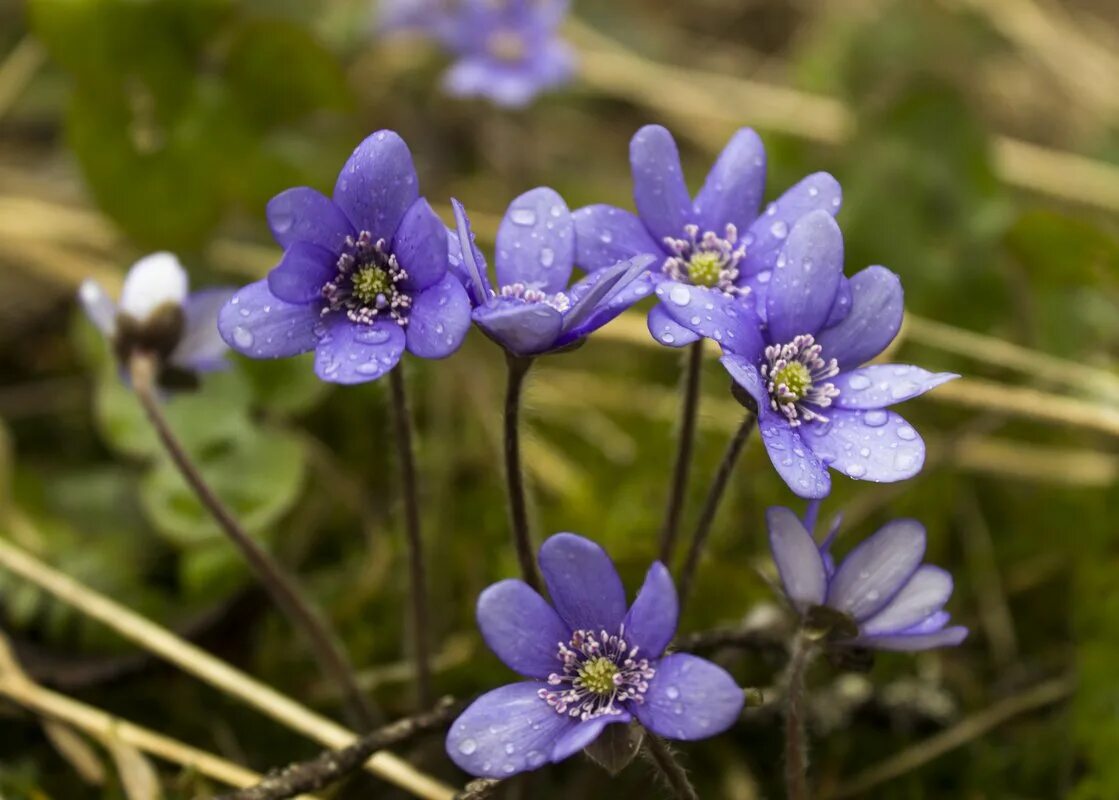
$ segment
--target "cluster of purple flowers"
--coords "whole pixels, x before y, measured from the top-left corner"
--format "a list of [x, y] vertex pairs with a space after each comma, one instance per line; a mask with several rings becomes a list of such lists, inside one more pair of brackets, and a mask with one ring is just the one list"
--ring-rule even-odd
[[[902, 291], [897, 275], [878, 265], [845, 277], [842, 233], [833, 218], [842, 203], [839, 184], [827, 173], [812, 174], [762, 209], [766, 157], [759, 137], [748, 128], [734, 134], [694, 199], [686, 187], [675, 143], [666, 129], [650, 125], [633, 136], [631, 154], [636, 213], [599, 204], [571, 212], [559, 193], [542, 186], [512, 201], [497, 232], [492, 280], [463, 206], [454, 200], [454, 229], [448, 229], [420, 193], [411, 154], [397, 133], [378, 131], [361, 143], [342, 169], [330, 198], [306, 186], [282, 192], [267, 205], [268, 223], [284, 254], [267, 277], [238, 291], [186, 296], [186, 275], [167, 254], [146, 258], [130, 272], [119, 311], [92, 283], [80, 292], [89, 314], [120, 351], [171, 325], [159, 347], [168, 364], [199, 371], [221, 364], [224, 344], [252, 358], [278, 358], [314, 351], [314, 369], [322, 380], [345, 385], [374, 380], [396, 367], [404, 353], [437, 360], [455, 353], [473, 323], [512, 357], [529, 359], [571, 348], [643, 298], [655, 298], [647, 323], [654, 341], [674, 348], [709, 338], [722, 349], [721, 361], [757, 422], [772, 465], [796, 495], [818, 499], [830, 493], [830, 468], [856, 479], [888, 483], [918, 473], [926, 453], [920, 435], [889, 407], [956, 377], [908, 365], [870, 364], [895, 338], [902, 320]], [[484, 694], [454, 723], [446, 743], [451, 759], [474, 775], [501, 777], [565, 758], [587, 746], [610, 724], [636, 722], [655, 735], [687, 740], [715, 735], [735, 723], [744, 695], [730, 675], [707, 660], [668, 651], [676, 628], [679, 601], [666, 566], [655, 562], [631, 607], [610, 558], [596, 544], [568, 533], [545, 541], [539, 559], [552, 604], [522, 581], [502, 581], [478, 598], [478, 623], [490, 649], [526, 680]], [[910, 650], [960, 643], [967, 630], [946, 625], [952, 578], [936, 567], [923, 566], [925, 531], [915, 521], [892, 522], [860, 545], [837, 567], [829, 554], [831, 535], [821, 546], [792, 511], [769, 510], [770, 543], [787, 598], [806, 623], [830, 613], [830, 646]], [[562, 13], [564, 3], [463, 3], [456, 14], [506, 14], [529, 52]], [[499, 86], [505, 101], [525, 96], [525, 85], [490, 80], [501, 67], [489, 55], [464, 55], [454, 74], [462, 85]], [[447, 24], [445, 35], [469, 39], [474, 28]], [[576, 266], [587, 273], [572, 283]]]

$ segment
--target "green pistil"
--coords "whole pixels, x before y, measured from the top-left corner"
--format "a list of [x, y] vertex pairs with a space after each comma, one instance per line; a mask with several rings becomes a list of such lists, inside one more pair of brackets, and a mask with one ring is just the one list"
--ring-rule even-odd
[[352, 276], [352, 293], [364, 306], [375, 306], [378, 296], [384, 295], [387, 299], [393, 292], [393, 284], [388, 272], [378, 266], [367, 266], [360, 269]]
[[790, 363], [773, 375], [773, 383], [779, 386], [783, 384], [787, 387], [789, 394], [793, 396], [794, 400], [799, 400], [805, 397], [812, 386], [812, 380], [808, 368], [798, 360]]
[[613, 679], [618, 672], [617, 665], [610, 659], [603, 657], [599, 657], [585, 663], [579, 670], [578, 674], [582, 684], [587, 690], [599, 695], [608, 695], [617, 690]]
[[693, 284], [698, 286], [713, 287], [719, 283], [723, 265], [723, 259], [719, 254], [712, 252], [698, 252], [690, 257], [688, 264], [688, 277]]

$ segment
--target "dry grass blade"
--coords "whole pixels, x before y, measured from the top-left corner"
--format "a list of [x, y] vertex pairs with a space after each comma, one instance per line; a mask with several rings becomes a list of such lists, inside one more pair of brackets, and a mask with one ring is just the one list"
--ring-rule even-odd
[[0, 66], [0, 119], [11, 108], [46, 60], [46, 53], [40, 44], [30, 36], [26, 36], [12, 50]]
[[123, 741], [118, 737], [110, 735], [106, 740], [106, 745], [113, 758], [127, 800], [161, 800], [163, 794], [158, 774], [150, 761], [135, 747]]

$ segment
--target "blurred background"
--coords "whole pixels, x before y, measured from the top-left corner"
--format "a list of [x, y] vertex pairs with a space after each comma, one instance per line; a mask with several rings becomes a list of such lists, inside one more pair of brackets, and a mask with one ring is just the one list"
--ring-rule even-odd
[[[893, 354], [901, 360], [967, 376], [904, 408], [930, 444], [925, 472], [905, 485], [859, 485], [838, 476], [823, 514], [845, 513], [841, 552], [894, 516], [917, 516], [929, 529], [929, 559], [955, 573], [954, 615], [974, 631], [962, 648], [913, 656], [882, 655], [866, 675], [814, 669], [813, 772], [820, 797], [1117, 798], [1119, 790], [1119, 548], [1119, 370], [1119, 7], [1111, 0], [697, 0], [578, 0], [564, 34], [580, 55], [576, 81], [519, 113], [443, 96], [437, 84], [449, 58], [418, 39], [376, 40], [370, 3], [351, 0], [8, 0], [0, 8], [0, 531], [7, 540], [328, 715], [338, 716], [337, 698], [165, 459], [105, 348], [73, 302], [79, 280], [92, 275], [115, 291], [128, 265], [154, 248], [178, 252], [196, 286], [246, 283], [263, 275], [278, 257], [262, 211], [272, 194], [300, 183], [328, 191], [351, 148], [373, 129], [395, 128], [412, 147], [424, 192], [448, 222], [451, 195], [466, 201], [486, 250], [508, 201], [533, 185], [553, 185], [574, 208], [595, 201], [631, 207], [627, 141], [642, 123], [661, 122], [676, 133], [693, 190], [734, 129], [755, 126], [769, 148], [769, 199], [810, 171], [829, 170], [843, 183], [848, 272], [879, 262], [902, 274], [909, 315]], [[334, 390], [317, 382], [306, 358], [261, 364], [234, 357], [234, 367], [168, 403], [173, 424], [243, 523], [299, 575], [340, 632], [365, 684], [391, 716], [409, 712], [401, 525], [382, 385]], [[541, 361], [528, 380], [526, 453], [538, 536], [569, 529], [599, 540], [616, 558], [632, 590], [655, 555], [674, 445], [679, 353], [654, 346], [635, 310], [574, 353]], [[510, 679], [473, 628], [473, 600], [487, 583], [513, 575], [499, 462], [503, 362], [493, 345], [475, 332], [448, 362], [407, 362], [417, 415], [440, 691], [465, 697]], [[0, 623], [23, 668], [36, 683], [259, 771], [315, 753], [318, 746], [147, 654], [30, 583], [0, 567]], [[103, 748], [80, 732], [0, 699], [0, 798], [205, 798], [214, 786], [198, 772]], [[762, 524], [766, 505], [794, 503], [755, 441], [734, 475], [682, 631], [736, 623], [773, 598]], [[681, 748], [705, 799], [780, 796], [780, 721], [764, 706], [722, 738]], [[613, 785], [584, 758], [510, 783], [504, 797], [657, 796], [648, 769], [634, 765]], [[698, 457], [683, 533], [690, 533], [704, 488], [741, 414], [713, 358], [705, 375]], [[730, 650], [715, 655], [746, 685], [771, 687], [781, 668], [772, 655]], [[438, 736], [426, 748], [425, 768], [456, 785], [465, 779], [438, 755]], [[357, 780], [341, 797], [397, 797], [386, 784]]]

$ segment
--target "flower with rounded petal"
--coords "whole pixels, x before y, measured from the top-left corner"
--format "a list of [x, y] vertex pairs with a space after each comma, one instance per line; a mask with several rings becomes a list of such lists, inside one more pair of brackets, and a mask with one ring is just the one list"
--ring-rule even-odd
[[[805, 215], [817, 210], [834, 216], [841, 204], [841, 189], [833, 177], [823, 172], [808, 176], [761, 211], [766, 166], [764, 146], [755, 131], [744, 127], [734, 134], [711, 169], [702, 188], [693, 198], [685, 183], [676, 144], [671, 134], [662, 126], [652, 125], [641, 128], [631, 140], [630, 151], [636, 214], [608, 205], [591, 205], [574, 212], [577, 249], [576, 264], [591, 272], [642, 253], [655, 257], [654, 267], [643, 279], [646, 291], [668, 281], [694, 286], [735, 301], [743, 310], [761, 307], [764, 320], [765, 296], [778, 253], [793, 227]], [[678, 322], [662, 308], [663, 301], [648, 314], [649, 333], [660, 343], [673, 347], [684, 347], [702, 336]]]
[[607, 725], [636, 721], [659, 736], [689, 741], [716, 735], [733, 725], [744, 703], [744, 695], [731, 676], [711, 662], [683, 653], [663, 654], [676, 630], [679, 603], [671, 577], [662, 563], [653, 563], [633, 604], [627, 607], [625, 589], [610, 558], [596, 543], [568, 532], [551, 536], [540, 549], [539, 563], [552, 603], [519, 580], [504, 580], [484, 590], [477, 603], [478, 623], [486, 643], [504, 663], [527, 680], [494, 689], [474, 701], [451, 726], [445, 743], [448, 754], [459, 767], [476, 776], [501, 778], [565, 759], [592, 743]]
[[840, 615], [850, 624], [833, 626], [827, 641], [836, 646], [913, 651], [960, 644], [967, 635], [967, 628], [947, 626], [951, 616], [942, 609], [952, 594], [953, 578], [943, 569], [921, 563], [925, 552], [925, 528], [912, 519], [893, 520], [856, 547], [835, 567], [828, 552], [834, 534], [819, 546], [800, 519], [788, 508], [772, 507], [767, 513], [770, 546], [787, 599], [799, 615], [810, 621], [820, 606]]
[[235, 350], [253, 358], [280, 358], [315, 351], [315, 372], [325, 381], [348, 384], [375, 380], [396, 366], [405, 350], [421, 358], [437, 359], [449, 356], [459, 348], [470, 326], [470, 301], [460, 282], [450, 275], [446, 228], [420, 195], [411, 155], [404, 141], [393, 131], [378, 131], [361, 143], [341, 170], [331, 199], [305, 186], [284, 191], [269, 202], [266, 214], [275, 239], [286, 250], [267, 278], [240, 289], [223, 308], [217, 323], [223, 338]]

